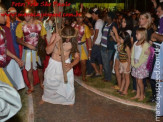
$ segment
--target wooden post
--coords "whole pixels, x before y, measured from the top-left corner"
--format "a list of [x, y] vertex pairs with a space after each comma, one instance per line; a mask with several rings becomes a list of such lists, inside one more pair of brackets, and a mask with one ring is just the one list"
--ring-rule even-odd
[[[60, 46], [59, 53], [60, 55], [61, 53], [61, 58], [63, 73], [64, 79], [64, 83], [67, 83], [68, 82], [67, 77], [67, 73], [65, 69], [65, 60], [63, 47], [63, 43], [62, 38], [59, 42], [59, 48]], [[59, 33], [58, 28], [58, 26], [57, 17], [55, 17], [56, 28], [56, 32]], [[62, 13], [61, 16], [59, 19], [59, 27], [61, 30], [62, 20]], [[58, 9], [60, 10], [59, 11], [55, 10], [55, 12], [59, 12], [63, 13], [63, 7]], [[61, 5], [63, 2], [64, 4], [64, 0], [60, 0]]]

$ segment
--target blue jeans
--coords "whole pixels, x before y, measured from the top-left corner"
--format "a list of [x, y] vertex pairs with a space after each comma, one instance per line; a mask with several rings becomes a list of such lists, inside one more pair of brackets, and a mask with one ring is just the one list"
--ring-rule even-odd
[[107, 80], [111, 81], [111, 77], [112, 73], [110, 63], [112, 56], [114, 52], [113, 50], [108, 50], [107, 48], [103, 47], [101, 47], [101, 53], [103, 65], [104, 73], [104, 79]]

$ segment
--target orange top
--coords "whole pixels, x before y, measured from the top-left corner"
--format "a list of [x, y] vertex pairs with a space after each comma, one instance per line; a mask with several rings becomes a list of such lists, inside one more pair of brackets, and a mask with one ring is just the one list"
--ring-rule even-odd
[[[6, 26], [10, 28], [10, 20], [9, 16], [7, 16], [6, 21]], [[17, 16], [16, 19], [17, 21], [21, 21]]]

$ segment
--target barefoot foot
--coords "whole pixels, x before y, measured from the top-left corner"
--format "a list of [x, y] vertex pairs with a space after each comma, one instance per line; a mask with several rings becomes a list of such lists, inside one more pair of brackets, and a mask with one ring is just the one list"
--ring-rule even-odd
[[132, 90], [131, 93], [135, 93], [136, 91], [137, 90]]
[[145, 97], [145, 96], [141, 97], [140, 97], [138, 101], [143, 101]]
[[129, 94], [126, 92], [121, 92], [121, 94], [120, 92], [121, 96], [125, 96]]
[[82, 81], [86, 82], [87, 81], [86, 78], [82, 78]]
[[39, 105], [41, 105], [45, 103], [45, 101], [41, 100], [39, 103]]
[[26, 91], [26, 95], [27, 93], [28, 95], [32, 93], [34, 90], [35, 89], [29, 89]]
[[140, 102], [144, 100], [144, 98], [140, 98], [138, 101]]
[[44, 86], [42, 83], [41, 84], [40, 82], [40, 86], [43, 90]]
[[141, 98], [137, 96], [131, 98], [132, 100]]

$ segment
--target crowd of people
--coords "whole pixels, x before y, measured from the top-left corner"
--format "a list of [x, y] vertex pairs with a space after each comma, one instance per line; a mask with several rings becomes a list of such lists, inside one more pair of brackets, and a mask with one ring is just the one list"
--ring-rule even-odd
[[[163, 3], [157, 4], [155, 0], [152, 0], [156, 13], [133, 11], [114, 12], [106, 10], [101, 10], [98, 8], [92, 8], [88, 11], [83, 11], [76, 17], [70, 17], [62, 18], [61, 31], [57, 31], [55, 17], [49, 17], [45, 19], [42, 17], [24, 16], [24, 20], [20, 20], [17, 16], [17, 10], [13, 7], [9, 7], [8, 12], [9, 16], [6, 17], [1, 14], [7, 13], [5, 8], [1, 3], [0, 8], [0, 62], [0, 85], [5, 86], [12, 87], [17, 90], [25, 88], [25, 84], [27, 85], [28, 89], [26, 93], [31, 94], [34, 90], [34, 85], [40, 82], [40, 85], [44, 92], [40, 104], [47, 102], [55, 104], [71, 105], [75, 104], [74, 75], [82, 75], [82, 79], [85, 83], [88, 77], [101, 77], [103, 82], [112, 82], [112, 74], [115, 74], [117, 83], [114, 88], [120, 95], [124, 96], [128, 94], [129, 87], [132, 80], [133, 88], [132, 92], [136, 95], [130, 99], [138, 99], [138, 101], [143, 101], [145, 97], [147, 82], [150, 82], [152, 91], [150, 102], [160, 102], [160, 109], [163, 105], [163, 98], [161, 97], [163, 89], [163, 62], [163, 42]], [[63, 50], [65, 58], [65, 67], [62, 67], [61, 59], [60, 40], [63, 40]], [[68, 83], [65, 85], [62, 68], [65, 68], [68, 76]], [[27, 15], [35, 12], [33, 8], [27, 7], [24, 12]], [[160, 110], [160, 114], [157, 116], [163, 116], [163, 109]], [[16, 94], [19, 100], [20, 100], [20, 96]], [[21, 103], [18, 110], [17, 111], [21, 108]]]

